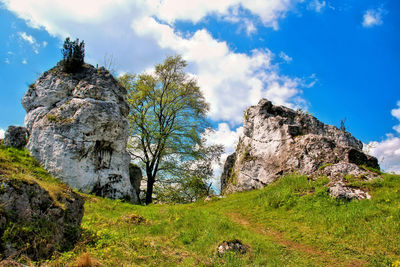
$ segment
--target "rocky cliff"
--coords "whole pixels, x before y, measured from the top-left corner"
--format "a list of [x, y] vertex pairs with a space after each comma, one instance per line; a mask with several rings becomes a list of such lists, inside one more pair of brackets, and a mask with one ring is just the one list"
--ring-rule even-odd
[[244, 114], [244, 131], [239, 140], [235, 153], [227, 158], [221, 178], [221, 190], [224, 194], [240, 191], [261, 188], [282, 176], [294, 172], [307, 175], [326, 175], [336, 182], [331, 187], [335, 187], [347, 172], [370, 178], [376, 177], [374, 173], [362, 169], [357, 166], [362, 165], [379, 169], [377, 159], [362, 152], [362, 143], [349, 133], [334, 126], [324, 124], [311, 115], [282, 106], [275, 106], [268, 100], [262, 99], [258, 104], [247, 109]]
[[23, 99], [22, 104], [27, 112], [25, 123], [30, 135], [27, 147], [33, 156], [52, 174], [71, 186], [84, 192], [91, 193], [111, 198], [119, 198], [128, 197], [136, 202], [136, 194], [130, 182], [129, 173], [130, 157], [126, 150], [126, 145], [129, 131], [127, 117], [129, 110], [126, 100], [126, 91], [113, 77], [108, 71], [103, 68], [98, 69], [86, 63], [78, 73], [64, 73], [59, 65], [41, 75], [35, 83], [30, 86]]

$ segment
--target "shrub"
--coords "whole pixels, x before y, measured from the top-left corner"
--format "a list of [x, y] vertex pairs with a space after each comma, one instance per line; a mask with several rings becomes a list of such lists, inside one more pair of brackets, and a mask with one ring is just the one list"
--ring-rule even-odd
[[80, 42], [79, 43], [79, 38], [74, 41], [70, 41], [70, 37], [67, 37], [64, 43], [62, 51], [63, 55], [62, 66], [64, 71], [68, 73], [71, 73], [78, 72], [81, 68], [84, 63], [84, 59], [85, 53], [84, 48], [85, 46], [84, 41]]

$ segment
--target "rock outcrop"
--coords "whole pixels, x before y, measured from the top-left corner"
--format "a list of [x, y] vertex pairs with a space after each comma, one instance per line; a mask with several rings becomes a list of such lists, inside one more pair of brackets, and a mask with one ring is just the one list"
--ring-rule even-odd
[[97, 69], [85, 63], [80, 71], [72, 74], [63, 72], [59, 65], [50, 70], [43, 73], [34, 84], [30, 86], [22, 101], [23, 106], [27, 112], [25, 123], [30, 135], [27, 147], [31, 153], [43, 166], [48, 171], [72, 187], [88, 193], [94, 193], [101, 196], [112, 198], [130, 197], [132, 201], [136, 201], [136, 195], [130, 183], [129, 174], [130, 157], [126, 150], [126, 145], [129, 131], [127, 118], [129, 107], [126, 101], [126, 90], [113, 77], [108, 71], [103, 68]]
[[142, 178], [142, 172], [140, 168], [136, 165], [131, 163], [129, 166], [130, 181], [132, 186], [133, 186], [135, 192], [138, 200], [140, 203], [140, 193], [141, 189], [140, 189]]
[[27, 144], [28, 132], [26, 128], [25, 127], [17, 126], [9, 126], [6, 131], [5, 134], [4, 141], [4, 145], [8, 147], [23, 148]]
[[0, 258], [3, 259], [8, 257], [17, 258], [23, 254], [27, 256], [33, 260], [37, 260], [50, 257], [54, 251], [58, 251], [72, 248], [80, 235], [80, 225], [84, 210], [83, 206], [84, 202], [81, 196], [80, 196], [64, 185], [65, 188], [57, 194], [57, 200], [50, 196], [49, 192], [37, 183], [33, 181], [13, 179], [0, 175], [0, 234], [2, 237], [0, 240]]
[[362, 165], [379, 169], [377, 158], [362, 153], [362, 143], [349, 133], [334, 126], [324, 124], [311, 115], [282, 106], [274, 106], [269, 100], [263, 99], [256, 106], [252, 106], [245, 111], [244, 130], [239, 140], [235, 153], [227, 158], [221, 178], [221, 192], [225, 194], [240, 191], [261, 188], [287, 174], [294, 172], [307, 175], [325, 175], [338, 182], [347, 174], [354, 174], [369, 178], [377, 177], [374, 173], [357, 166]]

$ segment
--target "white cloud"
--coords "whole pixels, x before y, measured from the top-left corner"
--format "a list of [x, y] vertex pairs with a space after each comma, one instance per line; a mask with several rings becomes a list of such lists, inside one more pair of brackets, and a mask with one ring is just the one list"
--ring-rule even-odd
[[400, 120], [400, 101], [398, 101], [397, 104], [398, 108], [393, 109], [391, 112], [392, 116], [393, 116], [399, 120]]
[[[22, 39], [30, 44], [31, 44], [33, 50], [35, 54], [39, 54], [39, 50], [37, 49], [41, 46], [40, 45], [32, 35], [29, 35], [25, 32], [18, 32], [18, 34]], [[47, 46], [47, 43], [46, 44]]]
[[309, 3], [309, 8], [313, 10], [314, 10], [319, 13], [319, 12], [323, 11], [323, 10], [326, 6], [326, 1], [321, 1], [321, 2], [318, 0], [314, 0]]
[[[164, 24], [159, 21], [167, 21], [172, 24], [181, 18], [195, 22], [200, 20], [209, 14], [226, 15], [239, 9], [245, 9], [267, 26], [277, 27], [278, 19], [282, 17], [301, 0], [272, 0], [268, 1], [252, 0], [229, 0], [209, 1], [199, 0], [189, 1], [165, 0], [136, 1], [124, 0], [113, 1], [109, 0], [70, 1], [38, 0], [0, 0], [6, 3], [6, 7], [35, 27], [43, 27], [51, 34], [61, 38], [68, 36], [77, 37], [86, 41], [87, 62], [103, 64], [105, 54], [112, 54], [117, 64], [118, 73], [129, 72], [141, 72], [161, 61], [168, 55], [179, 53], [189, 62], [188, 70], [198, 78], [198, 82], [211, 106], [210, 117], [215, 120], [224, 120], [235, 126], [242, 123], [242, 113], [245, 108], [258, 102], [260, 98], [267, 97], [276, 104], [293, 105], [301, 92], [302, 80], [283, 76], [279, 72], [279, 67], [271, 62], [274, 56], [272, 52], [267, 49], [254, 50], [246, 54], [232, 51], [226, 42], [215, 40], [206, 29], [199, 30], [189, 37], [175, 31], [172, 25]], [[250, 20], [245, 29], [249, 34], [256, 29]]]
[[7, 64], [10, 64], [10, 62], [9, 58], [5, 58], [4, 62]]
[[299, 88], [301, 84], [299, 80], [279, 75], [277, 66], [271, 63], [273, 55], [269, 50], [253, 50], [249, 55], [241, 53], [233, 53], [225, 42], [215, 40], [206, 30], [199, 30], [190, 37], [185, 39], [181, 34], [175, 32], [171, 26], [158, 23], [154, 18], [146, 17], [139, 21], [135, 21], [132, 26], [136, 33], [140, 35], [152, 37], [162, 48], [174, 50], [182, 55], [189, 62], [193, 64], [193, 73], [197, 76], [199, 84], [207, 100], [211, 103], [210, 116], [213, 120], [225, 120], [234, 125], [242, 123], [243, 110], [249, 106], [257, 103], [261, 97], [266, 97], [276, 104], [282, 104], [290, 106], [295, 97], [301, 92]]
[[286, 63], [290, 63], [293, 59], [293, 58], [289, 56], [285, 53], [282, 51], [281, 51], [279, 55], [279, 57], [285, 61]]
[[21, 63], [25, 65], [28, 63], [26, 59], [23, 59]]
[[43, 47], [46, 47], [48, 43], [45, 41], [43, 41], [42, 44]]
[[[392, 134], [387, 134], [385, 139], [379, 142], [375, 141], [368, 143], [365, 148], [365, 151], [374, 156], [378, 159], [382, 169], [387, 172], [392, 172], [400, 174], [400, 138]], [[392, 115], [400, 121], [400, 101], [398, 101], [397, 104], [398, 108], [393, 109], [391, 112]], [[400, 132], [400, 122], [399, 124], [393, 127], [399, 134]]]
[[382, 169], [386, 172], [392, 172], [400, 174], [400, 138], [395, 136], [391, 134], [386, 135], [386, 139], [380, 142], [375, 141], [368, 144], [367, 147], [369, 146], [369, 153], [374, 156], [378, 159]]
[[35, 44], [36, 42], [35, 38], [31, 35], [29, 35], [25, 32], [18, 32], [18, 35], [24, 40], [30, 43], [31, 44]]
[[225, 15], [229, 15], [240, 7], [250, 12], [258, 17], [263, 23], [266, 26], [278, 28], [278, 19], [285, 17], [286, 13], [298, 3], [304, 2], [301, 0], [270, 0], [266, 1], [260, 0], [220, 0], [216, 1], [194, 0], [190, 1], [172, 0], [150, 0], [149, 3], [152, 10], [158, 18], [172, 25], [177, 20], [189, 20], [196, 23], [208, 15], [212, 14]]
[[370, 9], [365, 12], [363, 16], [363, 20], [362, 25], [365, 27], [371, 27], [384, 24], [382, 18], [385, 13], [386, 13], [383, 9], [379, 8], [377, 9]]
[[5, 131], [6, 130], [0, 129], [0, 139], [4, 139]]

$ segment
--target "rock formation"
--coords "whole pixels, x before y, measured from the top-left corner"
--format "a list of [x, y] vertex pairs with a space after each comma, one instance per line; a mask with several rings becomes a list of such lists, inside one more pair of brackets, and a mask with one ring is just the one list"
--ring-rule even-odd
[[23, 148], [27, 144], [28, 132], [26, 128], [25, 127], [15, 126], [8, 126], [6, 133], [5, 131], [4, 145], [8, 147]]
[[376, 177], [375, 173], [357, 167], [361, 165], [379, 169], [377, 159], [362, 152], [362, 143], [349, 133], [334, 126], [324, 124], [311, 115], [282, 106], [274, 106], [269, 100], [263, 99], [256, 106], [252, 106], [245, 111], [244, 130], [240, 138], [235, 152], [227, 158], [221, 178], [221, 192], [227, 194], [233, 192], [261, 188], [286, 174], [294, 172], [307, 175], [325, 175], [338, 182], [347, 174], [352, 172], [358, 175], [369, 178]]
[[133, 187], [137, 197], [137, 198], [140, 203], [141, 180], [142, 182], [142, 172], [140, 168], [136, 165], [131, 163], [129, 166], [129, 169], [130, 181]]
[[35, 182], [8, 178], [1, 175], [0, 180], [0, 201], [1, 205], [0, 216], [0, 234], [2, 237], [0, 240], [0, 260], [7, 257], [18, 258], [22, 253], [33, 260], [37, 260], [50, 257], [54, 251], [59, 250], [70, 249], [80, 236], [80, 225], [84, 210], [83, 207], [84, 202], [82, 198], [65, 185], [63, 191], [57, 196], [57, 202], [49, 195], [48, 191]]
[[129, 107], [126, 101], [126, 91], [113, 77], [108, 71], [103, 68], [97, 69], [86, 63], [78, 73], [64, 73], [59, 65], [50, 70], [43, 73], [34, 84], [30, 86], [22, 101], [23, 106], [27, 112], [25, 123], [30, 135], [27, 147], [33, 156], [52, 174], [71, 186], [85, 192], [112, 198], [130, 197], [132, 201], [136, 201], [136, 195], [130, 183], [129, 176], [129, 169], [130, 157], [126, 150], [126, 145], [129, 131], [127, 118]]

